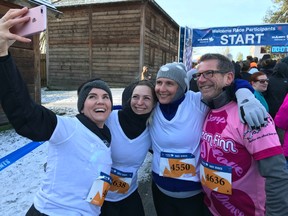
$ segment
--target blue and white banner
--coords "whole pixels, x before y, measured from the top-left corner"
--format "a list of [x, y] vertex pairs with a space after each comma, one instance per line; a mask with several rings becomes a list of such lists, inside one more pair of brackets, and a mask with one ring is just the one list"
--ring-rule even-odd
[[183, 55], [184, 50], [185, 36], [185, 27], [180, 27], [179, 30], [179, 50], [178, 54], [179, 58], [179, 62], [183, 62], [183, 57], [184, 53]]
[[24, 146], [9, 154], [2, 158], [0, 158], [0, 171], [1, 171], [9, 166], [24, 156], [30, 152], [34, 149], [43, 144], [45, 142], [37, 142], [33, 141]]
[[261, 45], [282, 45], [284, 46], [288, 45], [288, 24], [268, 24], [266, 25], [243, 26], [225, 27], [217, 27], [202, 29], [193, 29], [192, 43], [192, 47], [218, 46], [248, 46], [252, 45], [256, 46]]
[[192, 51], [193, 53], [192, 46], [192, 29], [188, 28], [185, 28], [185, 40], [184, 48], [183, 63], [185, 64], [187, 72], [188, 71], [192, 68]]

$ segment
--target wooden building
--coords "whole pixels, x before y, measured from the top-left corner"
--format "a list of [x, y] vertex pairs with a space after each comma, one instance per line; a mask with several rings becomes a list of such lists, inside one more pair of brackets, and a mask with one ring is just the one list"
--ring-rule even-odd
[[[23, 78], [27, 85], [32, 98], [38, 103], [41, 103], [41, 96], [40, 73], [40, 59], [39, 38], [39, 34], [31, 36], [32, 42], [27, 44], [16, 42], [11, 46], [9, 50], [22, 74]], [[9, 9], [14, 8], [21, 8], [26, 5], [29, 8], [34, 7], [38, 5], [44, 3], [37, 0], [33, 1], [33, 0], [2, 0], [0, 3], [0, 17], [2, 17]], [[8, 121], [0, 105], [0, 125], [7, 124]], [[48, 9], [49, 16], [55, 17], [55, 13]], [[47, 2], [47, 6], [53, 6]]]
[[51, 89], [75, 89], [83, 82], [89, 79], [97, 77], [101, 78], [109, 83], [110, 87], [124, 87], [130, 82], [139, 78], [143, 65], [148, 66], [155, 78], [157, 72], [160, 66], [168, 62], [177, 61], [178, 49], [179, 26], [154, 0], [61, 0], [55, 4], [58, 10], [64, 14], [58, 19], [49, 19], [48, 26], [47, 70], [47, 87]]

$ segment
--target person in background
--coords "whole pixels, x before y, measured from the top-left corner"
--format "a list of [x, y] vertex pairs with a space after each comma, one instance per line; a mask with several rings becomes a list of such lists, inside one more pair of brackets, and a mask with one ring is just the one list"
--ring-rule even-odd
[[[162, 66], [159, 70], [157, 74], [155, 89], [156, 94], [159, 101], [154, 109], [153, 118], [149, 127], [152, 143], [153, 156], [152, 163], [152, 193], [155, 208], [158, 216], [188, 216], [192, 215], [197, 216], [203, 215], [204, 207], [202, 188], [199, 177], [199, 164], [200, 148], [199, 143], [204, 119], [208, 111], [208, 107], [201, 101], [201, 96], [200, 92], [196, 93], [188, 90], [188, 80], [184, 64], [174, 62]], [[250, 99], [238, 98], [241, 102], [241, 106], [239, 113], [245, 114], [248, 119], [250, 114], [254, 113], [251, 109], [247, 110], [246, 108], [256, 108], [257, 114], [261, 115], [260, 121], [256, 120], [260, 126], [266, 116], [265, 109], [249, 90], [240, 88], [237, 92], [246, 96], [250, 95]], [[234, 96], [235, 89], [231, 88]], [[209, 71], [210, 75], [215, 71]], [[248, 82], [244, 81], [246, 83], [252, 88]], [[207, 90], [212, 87], [207, 86]], [[248, 122], [252, 122], [247, 119]]]
[[[43, 141], [48, 140], [48, 145], [47, 170], [41, 187], [34, 199], [34, 203], [28, 211], [26, 216], [65, 215], [99, 215], [101, 206], [111, 183], [110, 172], [112, 163], [110, 145], [111, 139], [111, 135], [109, 130], [105, 123], [112, 110], [112, 94], [107, 84], [103, 81], [98, 79], [84, 84], [80, 89], [77, 104], [79, 114], [75, 117], [70, 117], [58, 116], [48, 109], [35, 103], [31, 98], [27, 88], [8, 50], [12, 40], [29, 43], [30, 39], [13, 34], [8, 30], [16, 24], [22, 24], [28, 21], [30, 17], [21, 17], [28, 12], [28, 7], [20, 9], [10, 9], [0, 20], [0, 98], [2, 107], [10, 122], [18, 134], [36, 141]], [[94, 186], [102, 189], [100, 190], [93, 190]]]
[[269, 108], [267, 103], [263, 95], [263, 91], [264, 93], [267, 89], [269, 83], [269, 79], [268, 79], [266, 74], [262, 72], [254, 72], [250, 77], [250, 82], [255, 91], [254, 92], [255, 97], [258, 99], [268, 112], [269, 112]]
[[[272, 117], [274, 119], [277, 112], [282, 104], [285, 97], [288, 92], [288, 65], [284, 62], [280, 61], [282, 62], [277, 63], [273, 69], [273, 73], [269, 77], [268, 75], [269, 80], [269, 84], [266, 92], [263, 94], [267, 102], [269, 109], [269, 113]], [[281, 143], [283, 143], [284, 134], [283, 130], [277, 127], [277, 132], [280, 139]]]
[[149, 118], [157, 101], [157, 98], [154, 90], [154, 86], [150, 81], [144, 80], [132, 83], [123, 91], [122, 100], [123, 98], [122, 110], [113, 110], [106, 123], [111, 132], [112, 136], [111, 148], [113, 161], [111, 173], [112, 179], [112, 184], [106, 196], [105, 201], [101, 209], [101, 216], [145, 216], [143, 205], [137, 189], [138, 185], [137, 177], [139, 168], [143, 163], [146, 157], [148, 151], [151, 146], [151, 140], [147, 126]]
[[[197, 81], [198, 87], [202, 95], [202, 101], [211, 108], [205, 120], [201, 137], [201, 154], [200, 177], [205, 195], [205, 202], [210, 212], [206, 215], [223, 215], [227, 216], [242, 215], [256, 216], [261, 215], [271, 215], [284, 216], [288, 215], [288, 173], [284, 156], [275, 128], [273, 120], [269, 115], [268, 120], [268, 124], [260, 129], [250, 129], [247, 125], [243, 124], [239, 118], [237, 104], [231, 97], [231, 93], [227, 92], [227, 87], [233, 83], [234, 77], [234, 68], [229, 60], [223, 54], [204, 54], [200, 60], [198, 68]], [[211, 71], [216, 71], [212, 74], [209, 74]]]
[[198, 60], [196, 59], [192, 61], [192, 68], [197, 68]]
[[287, 163], [287, 168], [288, 166], [288, 94], [286, 94], [286, 96], [283, 102], [275, 116], [274, 121], [275, 121], [275, 125], [279, 128], [283, 130], [284, 130], [284, 136], [282, 148], [283, 148], [284, 155], [286, 159]]
[[260, 63], [259, 67], [260, 67], [259, 71], [263, 72], [268, 76], [266, 77], [270, 78], [271, 74], [272, 76], [274, 65], [275, 67], [276, 61], [272, 59], [270, 55], [266, 55], [265, 57], [264, 55]]
[[[237, 73], [238, 77], [236, 78], [240, 78], [241, 67], [239, 63], [240, 62], [235, 62], [233, 59], [233, 55], [230, 53], [229, 53], [225, 56], [233, 63], [235, 72], [236, 75]], [[196, 84], [197, 86], [197, 83]]]
[[250, 63], [253, 61], [253, 57], [251, 55], [247, 55], [249, 56], [246, 56], [246, 60]]
[[149, 71], [149, 68], [147, 66], [143, 66], [143, 69], [141, 73], [141, 79], [139, 80], [151, 80], [152, 79], [152, 75]]
[[288, 56], [285, 57], [280, 59], [278, 59], [277, 63], [282, 62], [287, 64], [288, 66]]
[[196, 92], [198, 92], [199, 91], [196, 83], [194, 79], [192, 79], [192, 75], [197, 72], [197, 70], [198, 60], [196, 59], [195, 58], [192, 62], [192, 68], [187, 72], [187, 76], [189, 83], [189, 90]]
[[288, 66], [286, 63], [280, 62], [278, 63], [277, 63], [273, 69], [273, 72], [271, 76], [267, 76], [269, 79], [269, 84], [267, 90], [264, 95], [269, 107], [269, 114], [274, 118], [285, 97], [288, 92]]
[[266, 54], [263, 55], [262, 58], [261, 57], [258, 63], [258, 66], [261, 67], [263, 61], [268, 60], [266, 59], [271, 59], [271, 55], [266, 53]]
[[194, 73], [197, 73], [197, 68], [193, 68], [187, 72], [187, 77], [189, 81], [189, 90], [193, 91], [194, 92], [199, 92], [199, 90], [196, 82], [192, 77]]
[[241, 67], [240, 78], [245, 80], [249, 82], [251, 74], [249, 72], [250, 65], [249, 61], [245, 60], [241, 62]]
[[248, 71], [250, 74], [254, 74], [254, 73], [259, 71], [258, 68], [258, 66], [256, 62], [252, 61], [250, 64], [250, 67]]
[[258, 68], [258, 64], [259, 60], [257, 56], [253, 57], [252, 63], [253, 62], [255, 62], [257, 64], [257, 68]]

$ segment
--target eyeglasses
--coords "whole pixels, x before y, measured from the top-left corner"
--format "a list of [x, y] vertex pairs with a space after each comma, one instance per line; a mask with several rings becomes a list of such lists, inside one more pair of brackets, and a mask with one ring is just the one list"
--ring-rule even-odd
[[213, 77], [213, 74], [218, 73], [223, 73], [225, 72], [214, 70], [207, 70], [209, 71], [205, 71], [201, 73], [196, 73], [192, 75], [192, 78], [197, 81], [201, 76], [202, 75], [205, 79], [209, 78], [208, 79]]
[[258, 83], [264, 84], [265, 82], [269, 83], [269, 79], [260, 79], [262, 80], [257, 80], [254, 82], [260, 82]]

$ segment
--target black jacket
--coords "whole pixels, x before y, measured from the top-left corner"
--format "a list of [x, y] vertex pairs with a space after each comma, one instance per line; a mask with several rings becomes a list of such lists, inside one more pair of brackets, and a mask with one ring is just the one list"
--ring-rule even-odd
[[275, 116], [283, 101], [285, 97], [288, 92], [288, 65], [285, 63], [280, 62], [275, 65], [272, 75], [269, 78], [269, 84], [267, 90], [264, 94], [264, 96], [266, 100], [269, 107], [269, 112], [273, 119], [274, 119]]

